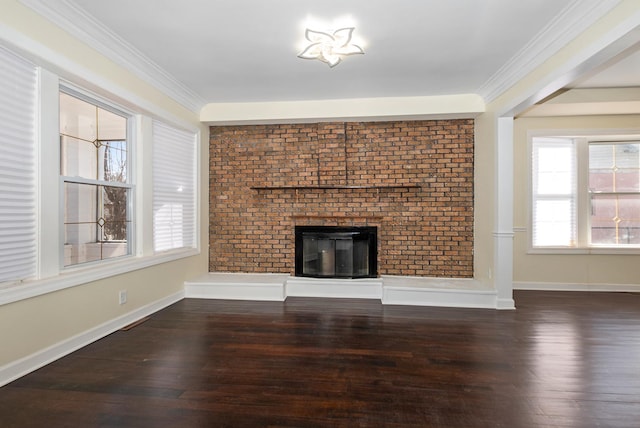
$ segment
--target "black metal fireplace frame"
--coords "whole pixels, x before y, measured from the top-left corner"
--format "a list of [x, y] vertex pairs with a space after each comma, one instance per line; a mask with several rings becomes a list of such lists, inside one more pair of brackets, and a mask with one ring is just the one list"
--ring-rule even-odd
[[[328, 278], [348, 278], [352, 279], [363, 278], [374, 278], [378, 276], [377, 269], [377, 226], [371, 226], [295, 226], [295, 275], [301, 277]], [[303, 271], [303, 241], [305, 237], [311, 237], [331, 239], [331, 236], [337, 234], [347, 234], [352, 236], [356, 239], [368, 241], [368, 273], [365, 275], [342, 275], [336, 274], [332, 275], [312, 274], [308, 274]]]

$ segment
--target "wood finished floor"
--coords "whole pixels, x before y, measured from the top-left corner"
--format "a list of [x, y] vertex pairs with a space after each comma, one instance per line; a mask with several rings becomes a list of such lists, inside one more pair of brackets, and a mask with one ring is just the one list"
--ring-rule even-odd
[[0, 389], [0, 427], [482, 427], [640, 427], [640, 293], [515, 292], [517, 311], [394, 306], [383, 306], [377, 301], [291, 298], [284, 303], [223, 301], [187, 299], [153, 315], [148, 321], [128, 331], [119, 331]]

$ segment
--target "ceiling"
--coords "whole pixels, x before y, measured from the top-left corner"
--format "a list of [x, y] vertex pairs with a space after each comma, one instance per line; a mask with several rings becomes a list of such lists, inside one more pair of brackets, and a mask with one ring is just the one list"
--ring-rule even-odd
[[[488, 102], [516, 81], [520, 75], [553, 54], [564, 40], [568, 40], [618, 3], [614, 0], [325, 0], [134, 0], [21, 0], [31, 7], [38, 5], [48, 16], [137, 72], [172, 89], [169, 93], [195, 112], [208, 103], [237, 103], [468, 94], [479, 94]], [[305, 27], [321, 31], [331, 31], [351, 24], [355, 27], [353, 42], [361, 45], [366, 54], [349, 56], [332, 69], [320, 61], [300, 59], [296, 56], [305, 47]], [[619, 69], [605, 70], [580, 82], [575, 87], [640, 86], [640, 54], [620, 63]]]

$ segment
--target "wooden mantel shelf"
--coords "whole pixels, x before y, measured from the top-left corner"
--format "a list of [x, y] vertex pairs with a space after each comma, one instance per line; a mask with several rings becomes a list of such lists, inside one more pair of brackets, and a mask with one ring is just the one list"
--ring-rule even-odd
[[258, 191], [283, 190], [334, 190], [338, 189], [357, 190], [365, 189], [366, 190], [379, 190], [388, 189], [392, 190], [415, 189], [421, 188], [421, 186], [409, 184], [410, 185], [396, 185], [374, 186], [361, 186], [339, 185], [327, 185], [305, 186], [253, 186], [249, 188]]

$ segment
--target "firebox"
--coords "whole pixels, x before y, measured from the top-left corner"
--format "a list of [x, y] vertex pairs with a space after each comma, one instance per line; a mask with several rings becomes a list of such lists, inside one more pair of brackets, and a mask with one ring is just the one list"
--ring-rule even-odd
[[295, 276], [323, 278], [370, 278], [377, 277], [377, 227], [368, 226], [364, 227], [310, 226], [295, 226]]

